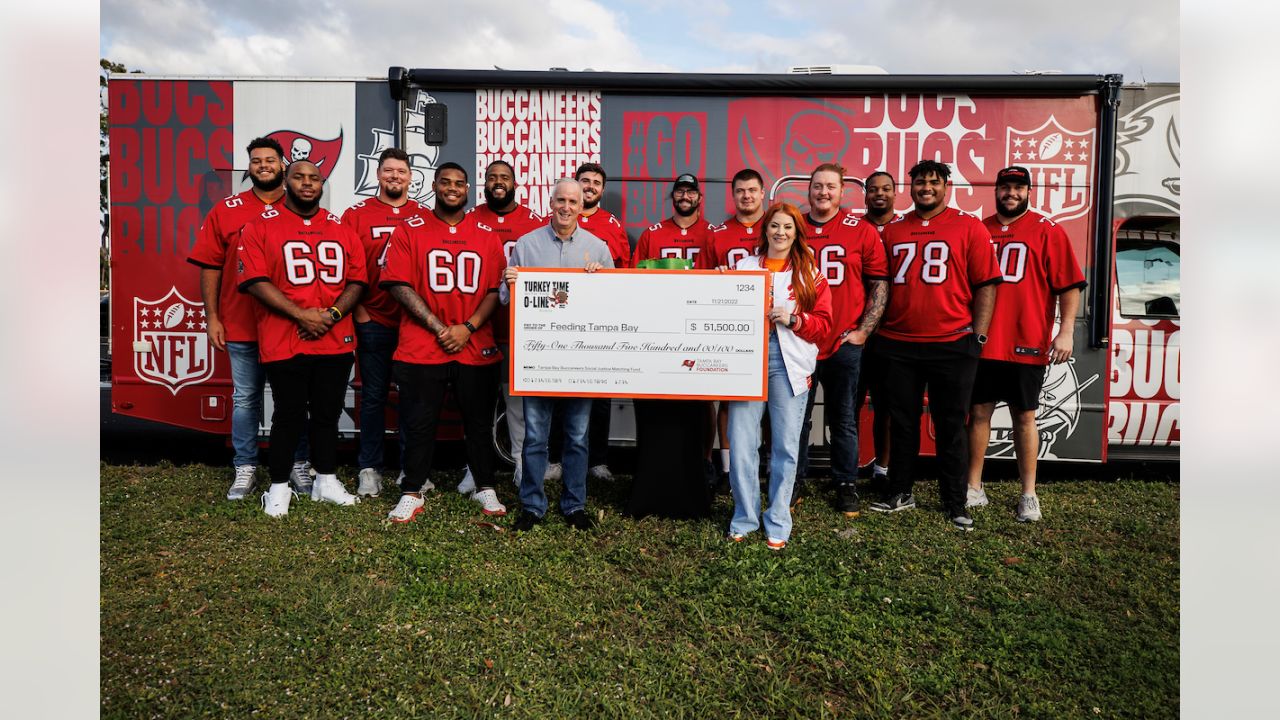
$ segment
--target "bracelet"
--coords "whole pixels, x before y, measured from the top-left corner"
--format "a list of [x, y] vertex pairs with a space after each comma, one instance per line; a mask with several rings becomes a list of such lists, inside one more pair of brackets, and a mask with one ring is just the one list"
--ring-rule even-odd
[[327, 310], [334, 322], [341, 320], [343, 314], [336, 306], [332, 306]]
[[468, 319], [461, 324], [468, 329], [470, 333], [476, 333], [476, 328]]

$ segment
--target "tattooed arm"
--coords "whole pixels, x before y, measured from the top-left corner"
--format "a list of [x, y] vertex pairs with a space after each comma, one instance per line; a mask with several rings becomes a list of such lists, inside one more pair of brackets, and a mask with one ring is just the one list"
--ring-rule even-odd
[[431, 312], [422, 298], [408, 285], [398, 284], [388, 287], [390, 293], [402, 306], [404, 310], [414, 320], [434, 334], [438, 334], [447, 326]]
[[852, 331], [845, 337], [845, 341], [857, 345], [863, 345], [878, 326], [886, 306], [888, 294], [888, 280], [870, 280], [866, 304], [859, 327]]

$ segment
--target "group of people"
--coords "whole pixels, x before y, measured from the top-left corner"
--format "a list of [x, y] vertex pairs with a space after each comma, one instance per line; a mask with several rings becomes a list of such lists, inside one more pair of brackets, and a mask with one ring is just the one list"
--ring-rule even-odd
[[[810, 175], [807, 213], [784, 201], [766, 206], [762, 176], [743, 168], [730, 181], [735, 213], [718, 226], [703, 220], [701, 186], [694, 175], [679, 175], [671, 187], [672, 216], [644, 230], [633, 249], [620, 221], [600, 206], [607, 179], [603, 167], [589, 162], [554, 186], [548, 219], [516, 202], [516, 174], [508, 163], [496, 160], [485, 169], [483, 203], [467, 211], [470, 180], [464, 167], [448, 162], [435, 169], [431, 210], [407, 197], [411, 170], [405, 152], [388, 148], [378, 159], [378, 196], [357, 202], [339, 218], [320, 207], [324, 179], [305, 159], [286, 165], [277, 142], [259, 137], [248, 145], [251, 188], [218, 204], [207, 217], [189, 261], [199, 265], [211, 343], [232, 360], [234, 476], [227, 498], [242, 499], [254, 490], [264, 382], [270, 382], [274, 403], [263, 510], [272, 517], [286, 515], [295, 492], [344, 506], [381, 493], [387, 397], [392, 379], [400, 391], [401, 496], [387, 519], [406, 524], [421, 514], [430, 482], [436, 430], [450, 388], [461, 414], [468, 464], [461, 490], [488, 515], [507, 514], [494, 489], [496, 455], [490, 442], [492, 411], [503, 393], [521, 505], [513, 530], [524, 532], [543, 522], [548, 509], [545, 481], [561, 479], [560, 510], [569, 526], [586, 531], [594, 524], [586, 509], [586, 477], [607, 478], [608, 402], [586, 398], [512, 397], [501, 382], [511, 340], [505, 305], [521, 268], [601, 269], [633, 266], [654, 258], [679, 258], [700, 269], [768, 271], [771, 275], [766, 401], [727, 401], [697, 414], [699, 448], [709, 469], [718, 434], [722, 485], [733, 495], [734, 511], [726, 537], [739, 542], [762, 527], [769, 548], [782, 549], [790, 537], [794, 483], [804, 476], [816, 382], [823, 385], [837, 508], [850, 517], [859, 514], [858, 415], [868, 393], [875, 411], [876, 459], [871, 466], [879, 496], [868, 509], [889, 514], [913, 508], [924, 395], [936, 430], [940, 496], [946, 517], [959, 529], [973, 529], [969, 508], [989, 503], [980, 476], [995, 403], [1010, 405], [1022, 492], [1015, 515], [1024, 522], [1041, 519], [1034, 478], [1039, 436], [1034, 422], [1046, 364], [1070, 360], [1083, 276], [1063, 230], [1028, 207], [1033, 177], [1024, 167], [1004, 168], [995, 179], [996, 212], [984, 221], [948, 207], [950, 168], [927, 159], [910, 168], [911, 213], [895, 212], [897, 183], [888, 172], [875, 172], [864, 181], [865, 213], [841, 208], [846, 171], [836, 163], [821, 164]], [[361, 374], [358, 488], [353, 496], [336, 477], [338, 422], [354, 360]], [[759, 474], [763, 427], [768, 429], [768, 488], [762, 501]]]

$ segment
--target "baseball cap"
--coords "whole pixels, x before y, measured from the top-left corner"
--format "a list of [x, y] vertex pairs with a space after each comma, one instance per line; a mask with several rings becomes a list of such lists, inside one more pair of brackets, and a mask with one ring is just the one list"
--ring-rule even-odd
[[673, 186], [673, 190], [683, 185], [691, 187], [695, 190], [699, 190], [698, 180], [693, 174], [685, 173], [678, 176], [675, 180]]
[[995, 183], [997, 186], [1005, 183], [1024, 184], [1030, 186], [1032, 185], [1030, 172], [1024, 167], [1020, 166], [1010, 166], [999, 171], [996, 177]]

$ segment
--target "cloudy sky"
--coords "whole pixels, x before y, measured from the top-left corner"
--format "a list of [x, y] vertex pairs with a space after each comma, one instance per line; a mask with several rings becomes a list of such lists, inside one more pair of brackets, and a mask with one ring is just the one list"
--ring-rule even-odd
[[989, 0], [915, 0], [911, 2], [847, 2], [804, 0], [565, 0], [417, 2], [300, 0], [102, 0], [100, 40], [102, 56], [151, 74], [384, 76], [388, 66], [539, 70], [555, 67], [617, 71], [784, 72], [792, 65], [833, 64], [877, 65], [892, 73], [1005, 73], [1054, 69], [1068, 73], [1122, 73], [1128, 81], [1179, 81], [1179, 8], [1177, 0], [1078, 0], [1072, 3], [1016, 2]]

